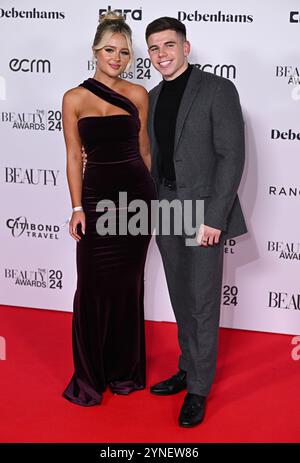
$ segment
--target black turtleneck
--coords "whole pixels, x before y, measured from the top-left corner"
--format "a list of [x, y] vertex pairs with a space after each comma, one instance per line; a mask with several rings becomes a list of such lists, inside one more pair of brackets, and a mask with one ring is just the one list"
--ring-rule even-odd
[[163, 82], [162, 88], [158, 98], [154, 118], [154, 125], [155, 135], [158, 143], [159, 151], [159, 170], [162, 177], [171, 180], [176, 180], [173, 160], [176, 123], [179, 106], [189, 77], [193, 66], [189, 64], [187, 69], [175, 79], [169, 81], [165, 80]]

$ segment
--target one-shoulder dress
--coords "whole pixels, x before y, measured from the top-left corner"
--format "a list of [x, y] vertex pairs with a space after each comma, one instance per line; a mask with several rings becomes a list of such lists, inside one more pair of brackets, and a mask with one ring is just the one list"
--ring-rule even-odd
[[62, 396], [74, 403], [85, 406], [95, 405], [101, 402], [103, 392], [108, 385], [114, 393], [125, 394], [145, 388], [144, 281], [144, 267], [151, 234], [150, 225], [147, 234], [112, 234], [99, 234], [97, 230], [97, 221], [107, 209], [101, 212], [96, 210], [97, 202], [105, 200], [113, 201], [122, 219], [116, 219], [117, 224], [132, 217], [132, 212], [126, 217], [123, 205], [119, 207], [119, 192], [126, 193], [128, 204], [133, 200], [143, 200], [149, 208], [149, 225], [150, 221], [150, 202], [156, 198], [155, 184], [144, 163], [139, 150], [139, 137], [140, 123], [138, 111], [132, 101], [93, 78], [89, 78], [80, 85], [114, 106], [121, 108], [127, 113], [105, 116], [90, 116], [79, 119], [78, 124], [79, 134], [87, 156], [82, 189], [82, 204], [86, 219], [86, 232], [76, 246], [77, 284], [73, 302], [72, 338], [74, 373]]

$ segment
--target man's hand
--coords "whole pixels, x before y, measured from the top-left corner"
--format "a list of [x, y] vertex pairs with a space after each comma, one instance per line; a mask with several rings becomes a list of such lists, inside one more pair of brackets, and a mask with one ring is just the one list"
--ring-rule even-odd
[[203, 224], [201, 224], [197, 237], [197, 243], [202, 246], [206, 247], [214, 245], [219, 243], [219, 239], [221, 234], [221, 230], [216, 229]]

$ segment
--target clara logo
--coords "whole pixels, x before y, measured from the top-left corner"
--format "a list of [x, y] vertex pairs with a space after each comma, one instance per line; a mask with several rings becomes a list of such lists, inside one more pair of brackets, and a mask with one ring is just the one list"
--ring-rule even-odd
[[106, 8], [108, 9], [99, 9], [99, 17], [102, 17], [100, 16], [109, 12], [114, 11], [122, 15], [127, 20], [129, 15], [133, 20], [140, 21], [142, 20], [142, 9], [130, 9], [124, 8], [126, 9], [122, 9], [112, 8], [110, 5]]

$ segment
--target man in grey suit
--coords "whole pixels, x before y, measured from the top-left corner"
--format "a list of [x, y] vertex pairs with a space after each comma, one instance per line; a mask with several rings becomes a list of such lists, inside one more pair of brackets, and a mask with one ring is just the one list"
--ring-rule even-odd
[[149, 124], [152, 158], [152, 174], [156, 183], [160, 202], [163, 198], [169, 201], [204, 200], [204, 223], [200, 225], [197, 237], [198, 246], [186, 246], [185, 236], [171, 232], [168, 236], [158, 231], [156, 239], [161, 254], [171, 301], [178, 327], [178, 337], [181, 353], [179, 360], [179, 371], [173, 376], [151, 387], [151, 393], [159, 395], [169, 395], [188, 389], [179, 416], [179, 426], [191, 427], [201, 423], [204, 417], [207, 397], [210, 391], [216, 368], [217, 346], [222, 285], [224, 243], [226, 239], [244, 234], [247, 230], [237, 193], [244, 166], [244, 124], [237, 90], [230, 80], [204, 72], [188, 63], [190, 45], [186, 38], [186, 26], [174, 18], [164, 17], [155, 20], [147, 26], [146, 33], [149, 55], [153, 65], [162, 75], [163, 81], [150, 91]]

